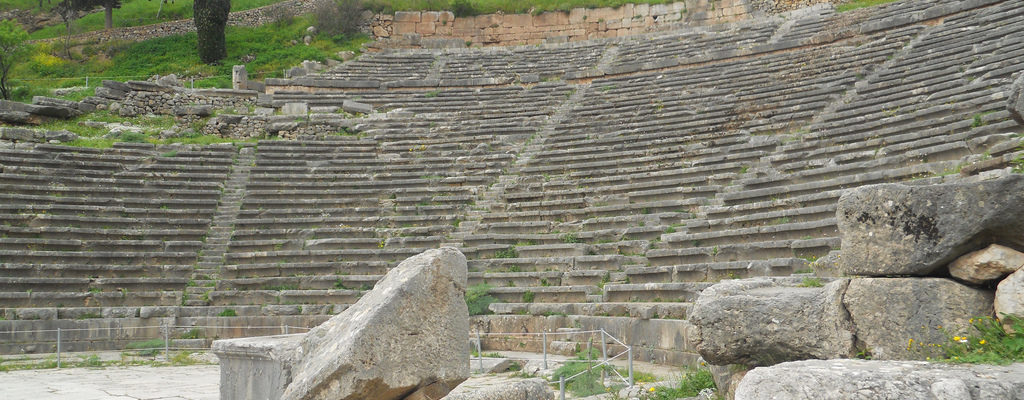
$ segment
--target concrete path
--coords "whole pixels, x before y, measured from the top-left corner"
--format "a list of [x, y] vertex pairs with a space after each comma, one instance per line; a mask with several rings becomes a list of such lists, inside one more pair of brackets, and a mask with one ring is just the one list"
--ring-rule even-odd
[[[154, 400], [163, 399], [186, 400], [219, 400], [219, 384], [220, 374], [218, 365], [193, 365], [191, 366], [169, 367], [135, 366], [131, 367], [77, 368], [27, 370], [0, 372], [0, 400]], [[470, 390], [487, 386], [502, 385], [517, 379], [505, 374], [474, 374], [456, 390]], [[634, 366], [636, 370], [654, 374], [660, 378], [678, 379], [679, 368], [675, 367], [636, 362]], [[506, 356], [519, 359], [540, 360], [541, 354], [510, 352], [499, 352]], [[553, 367], [558, 363], [564, 361], [566, 357], [553, 355], [548, 358]], [[626, 366], [623, 361], [616, 366]], [[476, 361], [471, 365], [476, 368]]]
[[178, 400], [219, 400], [219, 365], [194, 365], [178, 367], [157, 367], [143, 366], [133, 367], [73, 368], [0, 372], [0, 399], [23, 400], [48, 400], [52, 399], [83, 400], [106, 400], [110, 399], [141, 400], [173, 399]]

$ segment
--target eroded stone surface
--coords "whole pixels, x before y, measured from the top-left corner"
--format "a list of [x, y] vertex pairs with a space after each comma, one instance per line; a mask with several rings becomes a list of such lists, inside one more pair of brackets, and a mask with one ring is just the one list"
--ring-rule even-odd
[[527, 379], [508, 383], [504, 385], [491, 386], [484, 388], [466, 392], [459, 393], [455, 393], [443, 398], [446, 400], [549, 400], [554, 398], [554, 394], [548, 387], [546, 383], [543, 379]]
[[868, 349], [874, 359], [884, 360], [903, 359], [922, 359], [939, 356], [943, 353], [941, 348], [934, 345], [946, 343], [949, 335], [966, 333], [971, 318], [992, 315], [993, 291], [969, 287], [948, 279], [936, 278], [865, 278], [851, 280], [844, 296], [843, 302], [853, 321], [859, 346]]
[[1015, 250], [998, 244], [993, 244], [984, 249], [972, 252], [960, 257], [950, 264], [949, 271], [953, 277], [972, 283], [981, 284], [1001, 278], [1016, 271], [1024, 266], [1024, 253]]
[[845, 360], [810, 360], [784, 363], [769, 367], [755, 368], [746, 375], [737, 388], [736, 398], [745, 400], [776, 399], [852, 400], [861, 399], [941, 399], [945, 400], [1020, 399], [1024, 389], [1024, 363], [1005, 366], [983, 365], [959, 365], [906, 361], [874, 361], [849, 359]]
[[1022, 74], [1012, 85], [1010, 89], [1010, 94], [1008, 99], [1007, 108], [1012, 118], [1019, 124], [1024, 125], [1024, 74]]
[[292, 379], [282, 395], [282, 399], [401, 399], [417, 390], [439, 382], [453, 388], [469, 377], [468, 313], [464, 299], [467, 276], [466, 256], [452, 247], [428, 251], [405, 260], [377, 283], [374, 289], [345, 311], [311, 331], [302, 339], [299, 351], [305, 356], [293, 366]]
[[837, 211], [837, 220], [842, 242], [842, 254], [839, 265], [843, 273], [850, 275], [877, 276], [908, 275], [930, 275], [938, 272], [956, 258], [970, 251], [991, 243], [1002, 243], [1012, 247], [1024, 247], [1024, 175], [1011, 175], [1006, 177], [984, 182], [918, 186], [886, 184], [861, 187], [845, 193], [840, 199]]
[[841, 300], [849, 280], [838, 280], [821, 287], [796, 287], [802, 281], [762, 278], [726, 281], [705, 289], [697, 300], [689, 319], [696, 328], [695, 346], [705, 360], [713, 364], [743, 364], [753, 366], [771, 365], [780, 362], [814, 358], [838, 358], [851, 356], [855, 353], [852, 327]]
[[1024, 319], [1024, 268], [1017, 271], [1001, 281], [998, 285], [995, 293], [994, 308], [996, 315], [1004, 324], [1008, 323], [1002, 314], [1010, 314]]

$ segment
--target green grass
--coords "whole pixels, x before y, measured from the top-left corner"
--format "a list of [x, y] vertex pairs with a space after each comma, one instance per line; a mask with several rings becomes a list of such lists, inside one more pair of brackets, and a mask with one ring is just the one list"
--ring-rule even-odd
[[836, 8], [837, 12], [844, 12], [856, 9], [884, 4], [894, 2], [897, 0], [855, 0], [853, 1], [839, 5]]
[[[464, 4], [460, 7], [468, 11], [461, 14], [487, 14], [501, 11], [505, 13], [527, 13], [532, 11], [536, 13], [547, 11], [568, 11], [574, 8], [581, 8], [619, 7], [625, 4], [637, 3], [658, 4], [672, 3], [672, 0], [656, 0], [640, 1], [618, 0], [469, 0], [461, 3], [468, 4], [467, 8]], [[375, 11], [389, 13], [396, 11], [423, 10], [454, 10], [455, 1], [449, 0], [367, 0], [363, 3], [369, 8]]]
[[486, 284], [477, 284], [467, 288], [465, 299], [468, 307], [469, 315], [483, 315], [490, 314], [489, 305], [498, 301], [497, 299], [487, 293], [492, 287]]
[[[114, 9], [112, 15], [114, 28], [148, 25], [165, 22], [193, 18], [192, 1], [175, 1], [164, 4], [158, 19], [159, 0], [124, 0], [121, 9]], [[102, 8], [97, 8], [97, 11], [87, 15], [75, 21], [72, 26], [73, 33], [81, 33], [104, 29], [104, 14]], [[277, 3], [284, 0], [231, 0], [231, 12], [241, 11]], [[66, 31], [62, 23], [46, 27], [30, 34], [30, 39], [38, 39], [58, 37]], [[39, 10], [37, 0], [6, 0], [0, 10], [8, 6], [8, 2], [16, 4], [11, 8]], [[51, 5], [47, 5], [45, 1], [43, 9], [47, 10], [59, 0], [50, 0]]]
[[1000, 321], [991, 317], [972, 318], [971, 323], [974, 329], [974, 333], [966, 336], [952, 336], [944, 347], [947, 357], [942, 361], [956, 363], [1005, 364], [1024, 362], [1024, 319], [1012, 315], [1002, 314], [1009, 325], [1009, 329], [1005, 329]]
[[[189, 78], [195, 78], [195, 87], [230, 87], [231, 67], [246, 64], [250, 79], [258, 80], [283, 76], [283, 71], [306, 60], [325, 61], [343, 50], [358, 51], [361, 44], [370, 39], [364, 36], [353, 37], [317, 35], [309, 47], [302, 43], [305, 28], [313, 24], [313, 16], [297, 17], [289, 22], [252, 28], [228, 26], [226, 34], [228, 56], [220, 65], [214, 66], [201, 63], [196, 52], [196, 33], [178, 35], [137, 42], [109, 42], [80, 45], [73, 50], [71, 61], [56, 56], [64, 52], [58, 43], [39, 43], [33, 46], [26, 60], [16, 65], [11, 72], [15, 100], [26, 101], [34, 95], [49, 95], [49, 89], [85, 85], [85, 77], [90, 76], [89, 86], [98, 86], [102, 79], [126, 80], [147, 78], [155, 74], [164, 75], [175, 72], [186, 86], [190, 84]], [[89, 92], [75, 95], [84, 98]]]
[[656, 388], [649, 399], [654, 400], [668, 400], [680, 398], [696, 397], [703, 389], [715, 389], [716, 387], [711, 372], [703, 368], [699, 370], [691, 371], [685, 374], [681, 377], [679, 386], [670, 388], [662, 387]]

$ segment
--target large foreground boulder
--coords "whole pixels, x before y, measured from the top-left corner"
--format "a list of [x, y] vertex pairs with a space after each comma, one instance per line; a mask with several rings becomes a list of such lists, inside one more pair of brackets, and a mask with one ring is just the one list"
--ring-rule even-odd
[[926, 400], [987, 400], [1024, 399], [1024, 363], [1005, 366], [979, 365], [956, 365], [909, 361], [821, 360], [808, 360], [780, 364], [769, 367], [756, 368], [748, 372], [737, 388], [736, 399], [749, 400], [778, 399], [839, 400], [875, 399]]
[[942, 273], [947, 264], [963, 254], [980, 249], [991, 243], [998, 243], [1017, 249], [1024, 249], [1024, 175], [1012, 175], [986, 182], [914, 186], [899, 184], [886, 184], [861, 187], [845, 193], [839, 200], [837, 217], [842, 243], [842, 254], [839, 267], [843, 273], [851, 275], [880, 276], [905, 275], [930, 275]]
[[838, 358], [854, 356], [853, 328], [841, 301], [849, 280], [841, 279], [820, 287], [799, 287], [800, 280], [776, 278], [756, 278], [743, 280], [724, 281], [704, 290], [696, 302], [688, 320], [695, 326], [694, 345], [704, 359], [713, 364], [744, 364], [750, 366], [764, 366], [781, 362], [814, 358]]
[[938, 345], [948, 343], [949, 336], [969, 333], [970, 319], [992, 315], [993, 292], [963, 285], [949, 279], [935, 278], [866, 278], [851, 280], [842, 301], [853, 322], [859, 347], [868, 349], [875, 360], [912, 360], [940, 356], [944, 352]]
[[468, 312], [464, 299], [467, 277], [466, 257], [453, 247], [428, 251], [405, 260], [378, 282], [375, 288], [346, 310], [304, 335], [215, 341], [213, 349], [221, 359], [221, 399], [263, 398], [268, 399], [321, 399], [344, 400], [367, 399], [402, 399], [415, 393], [433, 398], [440, 397], [469, 377], [469, 331]]

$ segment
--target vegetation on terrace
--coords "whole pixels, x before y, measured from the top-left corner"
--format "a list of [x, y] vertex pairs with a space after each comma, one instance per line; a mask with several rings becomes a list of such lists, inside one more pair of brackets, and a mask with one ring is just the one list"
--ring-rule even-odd
[[[89, 87], [98, 85], [101, 79], [126, 80], [143, 80], [155, 74], [164, 75], [174, 73], [186, 82], [195, 78], [195, 87], [230, 87], [231, 65], [246, 65], [251, 78], [258, 79], [282, 76], [284, 70], [307, 60], [325, 61], [329, 58], [336, 58], [339, 51], [347, 50], [358, 51], [361, 44], [370, 39], [364, 36], [331, 36], [319, 33], [308, 47], [301, 42], [306, 28], [314, 23], [312, 16], [303, 16], [273, 24], [253, 28], [228, 26], [226, 35], [228, 56], [220, 65], [203, 64], [196, 53], [196, 33], [176, 35], [133, 43], [125, 42], [81, 43], [76, 46], [71, 61], [57, 56], [60, 45], [55, 43], [38, 43], [33, 45], [26, 60], [16, 65], [12, 71], [15, 101], [27, 101], [34, 95], [49, 95], [49, 90], [55, 88], [86, 86], [85, 77], [91, 77]], [[91, 94], [89, 89], [74, 96], [80, 98]]]

